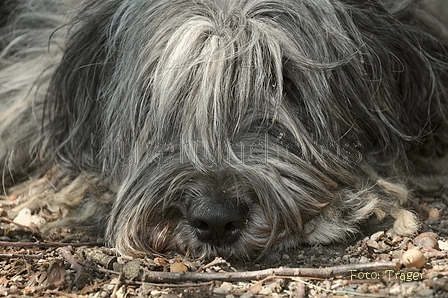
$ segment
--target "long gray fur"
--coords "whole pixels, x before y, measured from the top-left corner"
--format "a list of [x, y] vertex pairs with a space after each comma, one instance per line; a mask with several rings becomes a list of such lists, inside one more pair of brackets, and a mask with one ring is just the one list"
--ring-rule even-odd
[[[342, 240], [358, 231], [358, 225], [374, 214], [381, 219], [390, 215], [396, 220], [394, 229], [400, 234], [413, 234], [418, 228], [418, 220], [414, 213], [402, 208], [411, 198], [409, 181], [423, 171], [419, 156], [439, 157], [445, 155], [447, 140], [447, 90], [448, 74], [447, 37], [442, 24], [411, 1], [267, 0], [125, 0], [79, 1], [15, 0], [8, 24], [0, 30], [0, 167], [3, 171], [2, 188], [5, 195], [16, 195], [25, 202], [10, 214], [26, 206], [36, 212], [43, 208], [60, 213], [63, 219], [47, 227], [71, 224], [87, 226], [104, 232], [108, 243], [124, 254], [139, 256], [149, 252], [175, 251], [196, 256], [234, 256], [240, 258], [256, 258], [273, 249], [290, 249], [304, 243], [325, 243]], [[203, 242], [190, 219], [197, 211], [226, 218], [221, 210], [240, 212], [244, 220], [231, 241]]]

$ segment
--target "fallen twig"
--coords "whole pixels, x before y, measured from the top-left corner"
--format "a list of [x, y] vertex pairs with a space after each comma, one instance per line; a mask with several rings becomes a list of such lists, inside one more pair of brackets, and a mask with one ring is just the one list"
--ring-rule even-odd
[[113, 264], [117, 261], [117, 257], [104, 254], [104, 253], [96, 249], [88, 248], [84, 249], [82, 249], [82, 251], [85, 256], [87, 260], [91, 260], [96, 263], [101, 265], [108, 269], [113, 269]]
[[66, 293], [61, 291], [51, 290], [46, 290], [45, 293], [50, 294], [62, 296], [70, 298], [75, 298], [79, 297], [78, 295], [74, 294]]
[[[199, 281], [203, 282], [216, 281], [227, 281], [231, 282], [238, 281], [259, 280], [274, 277], [284, 277], [320, 278], [324, 279], [349, 274], [353, 272], [387, 270], [398, 270], [402, 265], [397, 262], [373, 262], [375, 263], [343, 265], [321, 268], [274, 268], [255, 271], [233, 272], [221, 272], [217, 273], [203, 272], [181, 272], [177, 273], [153, 271], [146, 271], [143, 282], [154, 283], [159, 283], [164, 282], [169, 283], [174, 282]], [[104, 269], [98, 269], [102, 272], [119, 275], [120, 272]]]
[[40, 259], [45, 255], [41, 254], [36, 254], [38, 255], [32, 254], [0, 254], [0, 259], [18, 258], [31, 259]]
[[[307, 286], [310, 288], [318, 289], [320, 291], [328, 293], [332, 293], [336, 297], [348, 297], [353, 295], [353, 291], [335, 290], [330, 290], [316, 285], [301, 279], [293, 279], [297, 281], [297, 289], [295, 293], [298, 297], [305, 297], [306, 294], [305, 289], [306, 291], [305, 286]], [[384, 295], [375, 294], [367, 293], [358, 293], [356, 294], [360, 297], [373, 297], [377, 298], [384, 297]]]
[[48, 242], [38, 242], [40, 241], [34, 242], [10, 242], [0, 241], [0, 247], [20, 247], [24, 248], [28, 247], [47, 248], [65, 247], [68, 246], [76, 247], [87, 246], [93, 247], [94, 246], [102, 246], [105, 244], [100, 242], [84, 243], [70, 243]]
[[84, 267], [78, 263], [70, 251], [68, 247], [62, 247], [57, 249], [57, 250], [71, 266], [76, 272], [76, 276], [74, 282], [74, 283], [78, 289], [80, 289], [84, 288], [87, 284], [91, 284], [92, 280], [93, 280], [90, 274], [86, 271]]
[[214, 260], [209, 263], [202, 266], [195, 271], [195, 273], [198, 273], [204, 271], [206, 269], [219, 264], [226, 263], [227, 261], [222, 258], [218, 257], [217, 256]]
[[187, 282], [180, 284], [166, 283], [168, 284], [159, 283], [141, 282], [137, 281], [133, 281], [132, 283], [137, 285], [141, 285], [145, 284], [158, 287], [165, 288], [195, 288], [199, 287], [212, 286], [214, 285], [214, 281], [200, 282], [193, 282], [191, 283]]
[[203, 273], [189, 272], [172, 273], [168, 272], [160, 272], [148, 271], [145, 275], [145, 282], [174, 282], [197, 281], [236, 281], [259, 280], [272, 276], [285, 277], [297, 277], [320, 278], [326, 278], [343, 275], [346, 275], [354, 271], [367, 271], [390, 270], [396, 270], [400, 268], [400, 263], [394, 262], [376, 262], [378, 263], [357, 264], [336, 266], [323, 268], [281, 268], [260, 270], [256, 271], [238, 272]]
[[57, 250], [63, 257], [71, 266], [71, 268], [75, 270], [77, 273], [81, 273], [84, 272], [84, 267], [77, 263], [76, 259], [74, 257], [67, 247], [62, 247]]
[[111, 295], [111, 298], [116, 298], [117, 296], [117, 291], [118, 291], [121, 284], [121, 280], [123, 275], [123, 272], [121, 272], [117, 278], [117, 281], [113, 289], [113, 291]]

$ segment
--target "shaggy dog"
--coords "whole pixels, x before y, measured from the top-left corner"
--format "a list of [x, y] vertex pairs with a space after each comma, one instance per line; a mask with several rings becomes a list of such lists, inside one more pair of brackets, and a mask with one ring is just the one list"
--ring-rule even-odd
[[78, 5], [78, 0], [13, 0], [1, 7], [8, 20], [2, 22], [0, 45], [0, 163], [2, 196], [14, 196], [20, 205], [10, 211], [12, 217], [25, 206], [35, 212], [57, 213], [62, 219], [45, 225], [44, 229], [62, 225], [81, 226], [104, 234], [107, 242], [122, 254], [140, 256], [150, 252], [175, 251], [197, 257], [230, 256], [246, 259], [259, 257], [273, 250], [291, 249], [301, 244], [327, 243], [340, 240], [358, 231], [359, 224], [371, 217], [395, 219], [394, 231], [405, 236], [418, 230], [418, 217], [406, 208], [419, 175], [437, 173], [430, 163], [445, 155], [447, 142], [447, 102], [448, 61], [446, 28], [415, 2], [399, 0], [88, 0]]

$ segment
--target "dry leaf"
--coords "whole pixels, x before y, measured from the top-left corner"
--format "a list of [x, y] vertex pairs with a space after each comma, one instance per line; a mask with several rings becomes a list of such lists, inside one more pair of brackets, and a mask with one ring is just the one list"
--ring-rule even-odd
[[169, 263], [163, 258], [157, 257], [155, 258], [153, 259], [155, 260], [153, 260], [156, 265], [161, 266], [165, 266]]
[[182, 263], [178, 262], [177, 262], [170, 264], [170, 272], [184, 272], [188, 271], [188, 270], [187, 266]]
[[262, 289], [262, 285], [261, 283], [257, 283], [253, 285], [249, 288], [249, 290], [253, 295], [257, 295]]

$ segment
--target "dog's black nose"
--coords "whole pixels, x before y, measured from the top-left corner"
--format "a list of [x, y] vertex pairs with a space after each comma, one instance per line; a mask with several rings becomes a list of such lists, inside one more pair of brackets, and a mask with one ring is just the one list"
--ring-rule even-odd
[[236, 207], [229, 204], [214, 204], [210, 202], [209, 204], [205, 205], [197, 206], [190, 208], [188, 216], [188, 223], [194, 228], [198, 238], [200, 241], [216, 245], [224, 244], [233, 242], [237, 240], [241, 232], [241, 230], [245, 228], [247, 221], [247, 208]]

